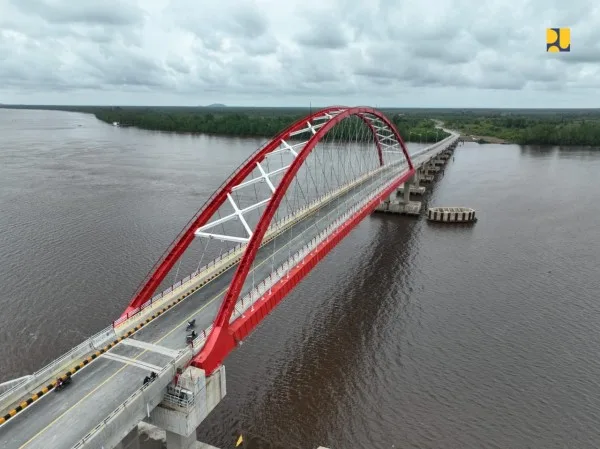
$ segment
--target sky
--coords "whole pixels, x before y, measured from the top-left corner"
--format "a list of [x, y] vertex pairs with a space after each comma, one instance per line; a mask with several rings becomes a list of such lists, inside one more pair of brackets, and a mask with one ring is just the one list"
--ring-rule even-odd
[[[378, 107], [442, 107], [575, 108], [600, 107], [600, 3], [586, 0], [254, 0], [0, 0], [0, 103], [11, 104], [171, 105], [192, 106], [220, 103], [232, 106], [283, 106], [368, 105]], [[546, 53], [546, 31], [548, 27], [571, 27], [571, 52]]]

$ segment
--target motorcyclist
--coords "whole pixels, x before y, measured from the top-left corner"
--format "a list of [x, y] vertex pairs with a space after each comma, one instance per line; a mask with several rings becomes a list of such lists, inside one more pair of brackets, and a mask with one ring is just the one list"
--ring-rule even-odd
[[195, 322], [196, 320], [194, 319], [190, 321], [188, 321], [187, 327], [189, 328], [193, 328], [195, 326]]
[[56, 388], [62, 387], [61, 386], [65, 383], [64, 382], [61, 378], [58, 378], [56, 384]]
[[197, 334], [194, 329], [191, 333], [190, 336], [192, 340], [196, 339], [197, 335]]

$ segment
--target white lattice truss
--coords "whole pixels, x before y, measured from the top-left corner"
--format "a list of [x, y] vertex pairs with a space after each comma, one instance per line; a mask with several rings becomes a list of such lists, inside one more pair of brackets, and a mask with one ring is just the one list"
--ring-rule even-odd
[[[294, 144], [289, 143], [282, 139], [277, 149], [265, 155], [265, 159], [275, 156], [281, 153], [289, 153], [292, 157], [292, 162], [268, 173], [259, 161], [256, 165], [261, 175], [245, 181], [232, 188], [232, 192], [249, 187], [257, 183], [266, 183], [271, 192], [269, 197], [244, 208], [240, 209], [231, 194], [227, 193], [227, 198], [234, 211], [232, 214], [212, 221], [196, 230], [194, 236], [223, 241], [230, 241], [240, 243], [247, 243], [254, 233], [245, 219], [245, 214], [268, 204], [271, 200], [276, 189], [273, 177], [289, 169], [293, 161], [307, 144], [312, 136], [329, 121], [344, 111], [344, 109], [334, 110], [306, 121], [306, 127], [290, 133], [289, 137], [308, 135], [306, 139]], [[358, 114], [373, 130], [383, 153], [392, 153], [400, 157], [404, 157], [402, 149], [393, 132], [379, 117], [366, 113]], [[219, 234], [208, 232], [212, 228], [235, 219], [239, 220], [247, 233], [247, 237]]]

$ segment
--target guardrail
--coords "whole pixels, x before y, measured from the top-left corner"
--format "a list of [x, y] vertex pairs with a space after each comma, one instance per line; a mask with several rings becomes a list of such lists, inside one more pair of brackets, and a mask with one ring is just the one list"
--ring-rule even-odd
[[[236, 305], [234, 316], [240, 316], [249, 308], [273, 285], [277, 282], [301, 260], [313, 250], [339, 227], [339, 225], [366, 206], [371, 199], [384, 190], [391, 179], [383, 178], [379, 185], [368, 195], [350, 207], [347, 211], [332, 222], [300, 250], [295, 253], [274, 272], [241, 299]], [[138, 389], [100, 423], [78, 442], [72, 449], [80, 449], [93, 439], [99, 432], [119, 420], [122, 413], [138, 400], [151, 383], [143, 386]], [[212, 325], [200, 333], [191, 345], [191, 354], [195, 355], [201, 350], [212, 329]], [[159, 379], [165, 371], [172, 368], [168, 366], [162, 370]], [[383, 169], [377, 169], [372, 172], [378, 173]], [[389, 165], [383, 168], [392, 171]], [[360, 197], [358, 193], [350, 198]], [[398, 174], [391, 173], [394, 179]], [[161, 402], [160, 399], [154, 407]], [[129, 429], [121, 438], [123, 438]], [[243, 308], [238, 307], [238, 304]]]
[[325, 229], [311, 239], [303, 248], [296, 252], [266, 278], [254, 287], [236, 302], [235, 310], [229, 322], [231, 322], [241, 316], [251, 307], [274, 285], [279, 281], [296, 266], [322, 242], [328, 239], [330, 235], [352, 216], [357, 213], [386, 188], [386, 187], [397, 175], [393, 173], [390, 178], [386, 178], [368, 195], [363, 197], [358, 194], [353, 195], [350, 199], [361, 198], [357, 201], [341, 215], [325, 227]]
[[95, 351], [108, 341], [115, 338], [114, 328], [108, 327], [97, 333], [69, 351], [35, 372], [19, 383], [6, 391], [0, 395], [0, 404], [4, 404], [0, 411], [6, 410], [22, 398], [35, 392], [45, 385], [54, 374], [63, 370], [73, 363], [73, 361], [81, 358], [90, 353]]
[[[178, 282], [161, 293], [156, 295], [138, 308], [130, 312], [113, 323], [113, 327], [116, 328], [131, 320], [140, 320], [138, 315], [143, 313], [149, 308], [162, 301], [164, 297], [170, 295], [173, 291], [182, 286], [188, 284], [187, 287], [192, 287], [193, 284], [202, 282], [202, 279], [208, 277], [210, 272], [225, 264], [224, 261], [231, 263], [235, 259], [240, 259], [247, 244], [239, 244], [182, 280]], [[314, 199], [309, 203], [283, 218], [275, 223], [271, 224], [266, 234], [263, 244], [267, 243], [281, 233], [307, 215], [324, 206], [330, 201], [343, 194], [351, 188], [364, 182], [383, 169], [388, 169], [397, 165], [403, 165], [407, 163], [403, 160], [396, 161], [374, 170], [340, 187], [335, 191], [318, 197]]]
[[[198, 284], [215, 272], [223, 265], [241, 257], [245, 244], [238, 244], [233, 248], [152, 298], [138, 309], [135, 313], [115, 321], [112, 325], [105, 328], [40, 369], [24, 380], [15, 385], [0, 395], [1, 410], [8, 410], [24, 397], [30, 396], [47, 383], [49, 379], [65, 370], [75, 361], [101, 348], [107, 342], [116, 340], [120, 336], [125, 334], [154, 310], [173, 298], [173, 293], [178, 289], [183, 290], [177, 294], [187, 294], [186, 290], [190, 290], [194, 285]], [[324, 206], [353, 187], [364, 182], [382, 170], [406, 163], [403, 159], [374, 170], [342, 186], [335, 191], [316, 198], [306, 205], [271, 225], [265, 239], [265, 243], [271, 240], [295, 223]]]
[[[167, 386], [172, 380], [176, 373], [176, 369], [187, 364], [191, 360], [192, 352], [187, 349], [182, 351], [178, 357], [173, 360], [158, 373], [157, 378], [139, 388], [103, 420], [99, 423], [78, 442], [71, 449], [78, 449], [88, 445], [93, 445], [98, 448], [103, 447], [114, 447], [125, 437], [150, 410], [155, 408], [162, 400]], [[100, 431], [104, 432], [100, 441], [94, 441]]]
[[[330, 224], [320, 233], [311, 239], [303, 248], [292, 255], [288, 259], [266, 278], [254, 287], [236, 302], [235, 311], [230, 320], [233, 321], [241, 316], [261, 298], [268, 290], [285, 276], [294, 267], [322, 242], [327, 239], [340, 224], [346, 221], [357, 212], [382, 191], [386, 188], [387, 181], [383, 181], [381, 185], [370, 194], [362, 198], [342, 215], [336, 219]], [[447, 144], [456, 138], [456, 135], [452, 135], [432, 146], [420, 151], [418, 155], [428, 152], [436, 148]], [[358, 196], [358, 194], [351, 197], [354, 198]], [[377, 169], [374, 172], [381, 170]]]
[[444, 145], [453, 143], [452, 140], [457, 139], [458, 139], [458, 135], [456, 134], [451, 134], [451, 135], [440, 141], [428, 147], [422, 149], [412, 154], [411, 155], [411, 159], [413, 159], [421, 156], [426, 153], [438, 148]]

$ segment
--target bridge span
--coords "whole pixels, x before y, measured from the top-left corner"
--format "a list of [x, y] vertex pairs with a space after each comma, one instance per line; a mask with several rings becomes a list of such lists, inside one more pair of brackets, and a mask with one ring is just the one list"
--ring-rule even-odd
[[[198, 212], [157, 263], [137, 291], [125, 313], [110, 326], [35, 373], [0, 387], [0, 448], [114, 448], [143, 420], [166, 427], [169, 447], [193, 448], [194, 430], [226, 393], [224, 358], [342, 238], [404, 183], [404, 199], [408, 201], [411, 183], [423, 177], [442, 155], [455, 148], [459, 136], [451, 131], [445, 139], [410, 155], [395, 127], [378, 111], [368, 108], [329, 107], [291, 125], [249, 157]], [[181, 262], [194, 241], [199, 243], [193, 263], [198, 268], [159, 294], [155, 290], [165, 283], [166, 276], [186, 269]], [[198, 333], [192, 344], [186, 343], [186, 324], [194, 319]], [[72, 382], [64, 391], [54, 392], [57, 377], [72, 377]], [[153, 371], [157, 378], [143, 386], [142, 379]], [[201, 268], [202, 261], [212, 260]], [[182, 418], [175, 422], [174, 413]]]

